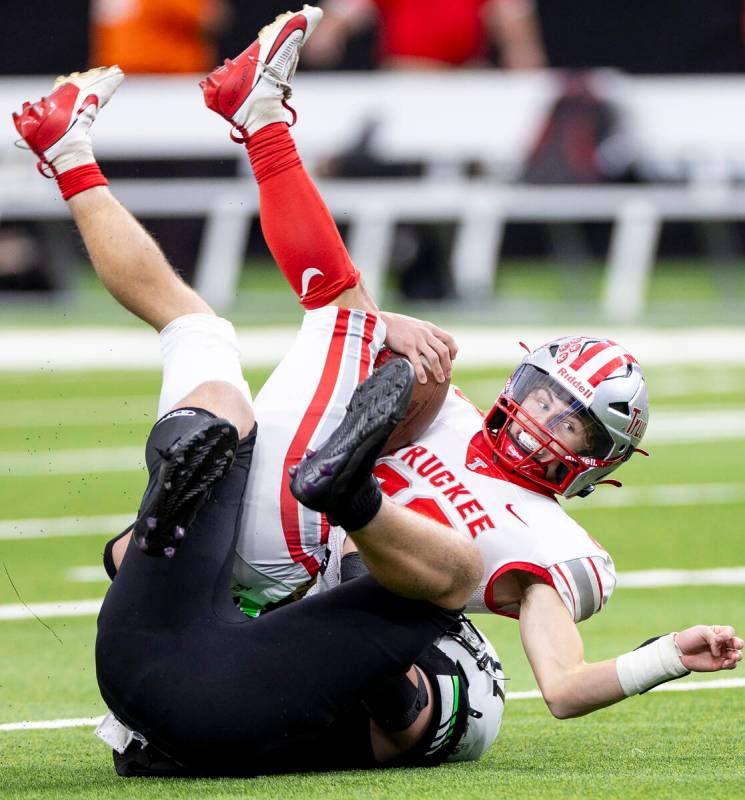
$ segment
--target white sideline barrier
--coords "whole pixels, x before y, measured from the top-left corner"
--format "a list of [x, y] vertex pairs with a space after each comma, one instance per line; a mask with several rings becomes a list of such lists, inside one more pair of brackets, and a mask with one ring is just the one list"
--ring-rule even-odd
[[[745, 173], [745, 78], [634, 78], [608, 74], [597, 78], [600, 86], [622, 108], [635, 159], [654, 175], [667, 178], [695, 177], [691, 184], [678, 187], [529, 187], [466, 180], [458, 174], [464, 163], [476, 160], [501, 179], [514, 177], [560, 84], [554, 73], [512, 74], [477, 71], [439, 74], [300, 75], [293, 99], [302, 121], [294, 130], [301, 151], [309, 164], [352, 145], [367, 122], [377, 122], [370, 148], [381, 158], [425, 161], [433, 179], [324, 182], [320, 188], [337, 220], [350, 222], [349, 249], [374, 295], [379, 296], [397, 221], [455, 221], [457, 229], [452, 265], [458, 294], [466, 300], [482, 297], [493, 281], [505, 222], [611, 220], [613, 230], [602, 300], [606, 317], [621, 322], [640, 317], [662, 221], [745, 219], [745, 193], [727, 188], [727, 177]], [[96, 149], [100, 158], [228, 158], [248, 169], [244, 151], [229, 141], [225, 123], [203, 106], [195, 77], [130, 77], [96, 124]], [[138, 216], [206, 215], [207, 222], [197, 266], [196, 286], [217, 308], [225, 308], [232, 299], [250, 222], [257, 214], [257, 194], [252, 182], [234, 178], [215, 180], [144, 179], [114, 182], [114, 190]], [[0, 218], [40, 218], [67, 215], [54, 189], [31, 177], [31, 158], [20, 161], [12, 146], [14, 128], [0, 125]], [[49, 79], [8, 78], [0, 81], [0, 118], [18, 108], [22, 99], [37, 97], [50, 89]]]

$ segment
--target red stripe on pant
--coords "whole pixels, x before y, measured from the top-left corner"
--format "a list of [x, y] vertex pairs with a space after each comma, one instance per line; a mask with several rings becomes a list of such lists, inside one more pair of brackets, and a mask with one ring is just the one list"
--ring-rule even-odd
[[374, 316], [367, 314], [365, 320], [363, 339], [361, 343], [361, 356], [358, 383], [360, 383], [368, 377], [371, 361], [371, 345], [377, 320]]
[[337, 382], [342, 362], [350, 315], [349, 309], [339, 309], [323, 371], [315, 393], [292, 440], [284, 459], [280, 497], [280, 514], [283, 531], [289, 554], [294, 561], [303, 565], [311, 577], [317, 574], [320, 567], [315, 558], [304, 551], [302, 544], [300, 526], [300, 505], [291, 493], [287, 476], [289, 468], [295, 465], [301, 460], [316, 429], [328, 405]]
[[275, 260], [305, 308], [314, 309], [327, 305], [343, 292], [359, 283], [360, 275], [354, 266], [328, 209], [302, 163], [286, 124], [278, 123], [263, 128], [250, 138], [247, 148], [260, 193], [260, 218], [265, 240]]

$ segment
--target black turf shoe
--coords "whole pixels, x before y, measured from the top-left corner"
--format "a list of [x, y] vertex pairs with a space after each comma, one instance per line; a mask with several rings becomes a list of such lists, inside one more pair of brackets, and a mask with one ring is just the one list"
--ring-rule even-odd
[[340, 525], [347, 530], [360, 530], [378, 513], [382, 499], [380, 488], [372, 473], [376, 462], [389, 436], [405, 415], [409, 404], [415, 379], [413, 367], [406, 359], [395, 359], [382, 366], [355, 389], [342, 422], [318, 451], [308, 451], [302, 461], [290, 470], [290, 488], [295, 498], [308, 508], [325, 513], [331, 523]]
[[137, 547], [148, 555], [172, 557], [199, 509], [206, 500], [210, 488], [225, 475], [233, 463], [238, 442], [238, 431], [228, 420], [209, 416], [195, 421], [194, 426], [160, 454], [160, 463], [152, 472], [133, 531], [133, 537]]

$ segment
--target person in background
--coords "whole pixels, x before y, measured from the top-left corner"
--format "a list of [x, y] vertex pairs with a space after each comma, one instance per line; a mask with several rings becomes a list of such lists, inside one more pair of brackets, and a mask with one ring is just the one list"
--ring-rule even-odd
[[380, 67], [397, 69], [433, 69], [483, 65], [487, 63], [490, 45], [498, 48], [500, 65], [505, 69], [538, 69], [547, 65], [536, 10], [532, 0], [462, 0], [456, 4], [449, 0], [328, 0], [323, 5], [325, 15], [306, 51], [306, 61], [310, 67], [334, 67], [343, 59], [349, 38], [378, 21], [377, 53]]
[[91, 65], [118, 64], [128, 73], [191, 73], [208, 71], [218, 59], [215, 38], [229, 19], [229, 6], [222, 0], [93, 0], [91, 7]]

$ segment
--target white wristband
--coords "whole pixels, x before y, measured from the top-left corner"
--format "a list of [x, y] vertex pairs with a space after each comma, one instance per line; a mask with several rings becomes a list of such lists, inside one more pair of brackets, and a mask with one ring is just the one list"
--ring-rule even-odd
[[620, 656], [616, 660], [616, 668], [620, 684], [626, 696], [640, 693], [669, 680], [689, 674], [681, 659], [682, 654], [675, 641], [675, 633], [670, 633], [638, 649]]

